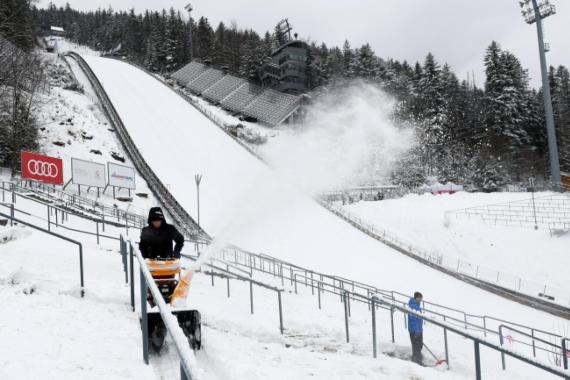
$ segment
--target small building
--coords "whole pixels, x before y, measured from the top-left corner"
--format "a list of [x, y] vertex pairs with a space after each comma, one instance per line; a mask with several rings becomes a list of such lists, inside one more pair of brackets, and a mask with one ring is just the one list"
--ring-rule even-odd
[[307, 70], [308, 66], [309, 47], [306, 43], [298, 40], [294, 40], [286, 43], [274, 51], [261, 66], [260, 72], [261, 80], [263, 87], [269, 87], [284, 92], [294, 94], [300, 94], [308, 91], [309, 89]]
[[64, 28], [56, 26], [51, 26], [50, 29], [50, 35], [55, 36], [63, 37], [65, 35], [65, 31]]

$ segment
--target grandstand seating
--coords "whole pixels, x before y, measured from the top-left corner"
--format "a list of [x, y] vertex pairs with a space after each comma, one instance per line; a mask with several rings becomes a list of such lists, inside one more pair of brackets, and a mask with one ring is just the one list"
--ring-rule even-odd
[[202, 92], [211, 87], [215, 83], [221, 79], [224, 75], [222, 71], [216, 69], [210, 68], [203, 72], [197, 77], [193, 81], [189, 82], [186, 86], [188, 88], [193, 92], [198, 94], [202, 94]]
[[195, 79], [205, 71], [208, 70], [208, 67], [200, 63], [196, 62], [191, 62], [171, 75], [171, 78], [175, 79], [179, 84], [184, 86]]
[[242, 86], [239, 87], [220, 102], [223, 107], [232, 111], [241, 112], [252, 101], [258, 96], [262, 94], [263, 90], [260, 86], [245, 82]]
[[191, 62], [171, 75], [171, 77], [194, 94], [201, 95], [206, 99], [214, 103], [219, 104], [225, 109], [251, 117], [269, 125], [274, 126], [282, 122], [300, 106], [301, 97], [280, 92], [275, 90], [263, 88], [240, 78], [230, 75], [226, 75], [221, 71], [196, 62]]
[[230, 75], [226, 75], [219, 80], [206, 90], [202, 92], [202, 96], [207, 99], [215, 103], [219, 103], [223, 99], [225, 98], [236, 89], [240, 86], [247, 82], [246, 80]]
[[267, 89], [259, 96], [252, 101], [248, 106], [243, 109], [242, 113], [247, 116], [253, 117], [272, 126], [280, 123], [298, 107], [300, 102], [300, 97], [276, 91], [271, 89]]

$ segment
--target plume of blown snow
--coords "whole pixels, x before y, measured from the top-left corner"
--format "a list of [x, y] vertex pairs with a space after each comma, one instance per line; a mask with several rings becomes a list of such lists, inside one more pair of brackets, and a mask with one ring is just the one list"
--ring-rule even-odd
[[413, 145], [415, 139], [411, 130], [397, 126], [391, 119], [395, 104], [395, 100], [377, 87], [360, 81], [355, 81], [345, 87], [333, 90], [322, 96], [308, 108], [306, 118], [302, 124], [294, 126], [290, 131], [285, 131], [265, 148], [263, 153], [274, 168], [291, 182], [312, 194], [331, 189], [364, 184], [384, 185], [395, 164]]

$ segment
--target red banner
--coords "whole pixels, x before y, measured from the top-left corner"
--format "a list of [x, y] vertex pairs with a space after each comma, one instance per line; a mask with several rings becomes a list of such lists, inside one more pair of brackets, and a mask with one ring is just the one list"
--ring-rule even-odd
[[63, 163], [62, 159], [23, 151], [21, 154], [21, 164], [22, 180], [34, 180], [46, 183], [58, 185], [63, 185], [64, 181], [63, 172]]

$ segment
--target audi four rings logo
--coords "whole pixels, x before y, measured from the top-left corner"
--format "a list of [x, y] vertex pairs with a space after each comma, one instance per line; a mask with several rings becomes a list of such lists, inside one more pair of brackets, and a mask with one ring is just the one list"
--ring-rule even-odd
[[53, 178], [57, 177], [59, 173], [57, 165], [53, 163], [46, 162], [35, 160], [30, 160], [27, 165], [28, 171], [29, 169], [30, 174], [35, 175]]

